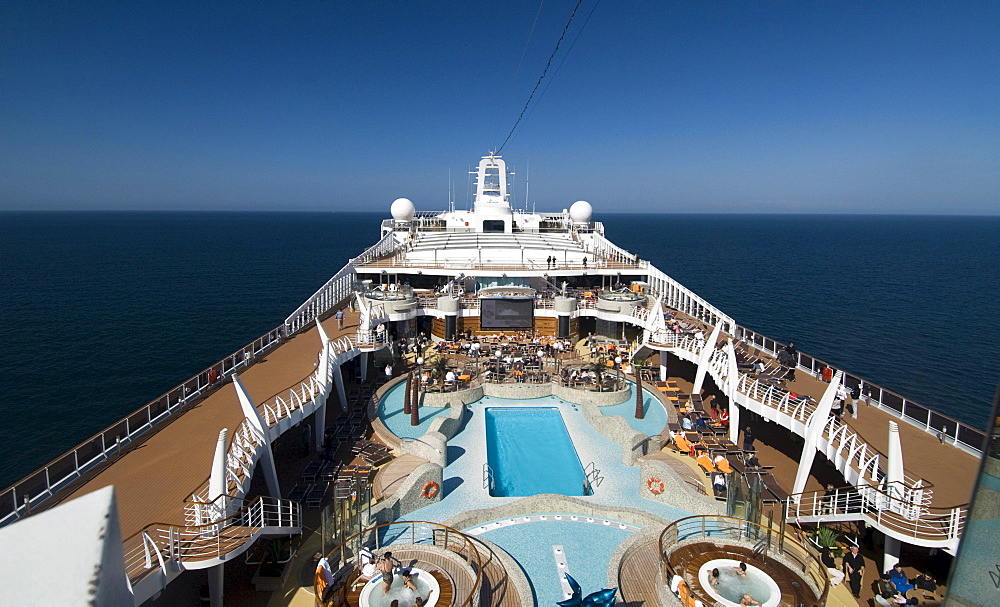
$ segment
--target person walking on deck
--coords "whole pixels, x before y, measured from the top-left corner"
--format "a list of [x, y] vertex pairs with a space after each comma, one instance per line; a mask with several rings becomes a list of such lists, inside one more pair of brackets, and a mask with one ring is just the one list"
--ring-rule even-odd
[[335, 313], [334, 317], [337, 321], [338, 325], [338, 330], [343, 330], [344, 326], [344, 321], [345, 315], [343, 309], [340, 309]]
[[852, 593], [855, 598], [860, 598], [861, 584], [865, 566], [865, 562], [864, 557], [860, 555], [858, 546], [852, 545], [848, 554], [843, 557], [843, 564], [846, 575], [849, 581]]

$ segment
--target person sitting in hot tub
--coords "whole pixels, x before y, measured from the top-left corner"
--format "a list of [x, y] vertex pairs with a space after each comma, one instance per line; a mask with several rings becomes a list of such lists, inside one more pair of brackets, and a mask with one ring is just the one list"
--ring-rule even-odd
[[718, 568], [713, 568], [709, 576], [709, 582], [710, 586], [716, 586], [720, 581], [720, 572]]
[[738, 576], [745, 577], [747, 576], [747, 566], [745, 562], [740, 562], [738, 566], [734, 566], [733, 569]]
[[762, 603], [753, 599], [750, 593], [744, 593], [741, 599], [739, 604], [742, 606], [751, 606], [755, 605], [759, 606], [763, 604]]
[[413, 580], [414, 574], [411, 568], [402, 568], [399, 572], [403, 578], [403, 584], [405, 588], [408, 588], [413, 591], [417, 590], [416, 586]]

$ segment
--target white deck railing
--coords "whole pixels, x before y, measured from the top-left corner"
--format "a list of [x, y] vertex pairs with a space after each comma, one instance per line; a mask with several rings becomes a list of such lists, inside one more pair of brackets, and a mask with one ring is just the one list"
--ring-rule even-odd
[[354, 292], [356, 279], [355, 267], [352, 262], [347, 264], [302, 304], [285, 320], [284, 325], [285, 334], [291, 336], [328, 311], [337, 304], [351, 296]]
[[206, 395], [221, 385], [223, 379], [250, 366], [254, 361], [269, 351], [282, 340], [283, 328], [279, 326], [118, 421], [6, 489], [0, 493], [0, 526], [4, 526], [25, 516], [99, 465], [112, 459], [142, 438], [152, 429], [186, 410], [186, 406]]
[[677, 310], [713, 326], [722, 323], [721, 331], [731, 335], [737, 326], [733, 319], [658, 269], [650, 263], [643, 260], [642, 264], [646, 270], [651, 293], [656, 296], [660, 297], [664, 305]]
[[[167, 580], [179, 571], [206, 568], [242, 554], [260, 535], [301, 533], [302, 524], [301, 505], [294, 501], [268, 497], [260, 497], [245, 503], [233, 497], [224, 496], [220, 498], [242, 504], [233, 515], [214, 522], [194, 526], [153, 523], [124, 541], [125, 568], [131, 585], [135, 585], [140, 579], [158, 569]], [[204, 503], [206, 509], [214, 504]]]
[[[903, 481], [881, 489], [885, 476], [881, 467], [887, 460], [886, 456], [870, 446], [846, 424], [832, 415], [826, 422], [817, 450], [825, 455], [855, 488], [859, 506], [849, 513], [845, 510], [839, 517], [856, 514], [853, 520], [860, 518], [901, 540], [921, 545], [956, 548], [967, 514], [968, 504], [945, 508], [932, 508], [933, 484], [905, 473]], [[807, 422], [816, 410], [816, 402], [807, 398], [792, 398], [790, 392], [760, 381], [746, 374], [739, 373], [736, 398], [761, 413], [770, 410], [765, 416], [794, 432], [803, 434]], [[655, 335], [645, 331], [644, 344], [669, 349], [692, 361], [697, 361], [701, 350], [700, 340], [691, 337], [661, 332]], [[723, 386], [729, 368], [728, 353], [723, 349], [716, 349], [709, 360], [708, 371], [718, 386]], [[806, 516], [819, 516], [819, 492], [795, 496], [806, 500], [802, 507], [789, 505], [789, 513], [807, 522]]]

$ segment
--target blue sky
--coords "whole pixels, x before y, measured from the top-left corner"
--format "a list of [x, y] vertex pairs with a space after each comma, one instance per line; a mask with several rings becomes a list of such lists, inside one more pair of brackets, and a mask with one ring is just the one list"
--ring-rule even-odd
[[[446, 207], [450, 169], [459, 206], [468, 200], [468, 171], [483, 153], [502, 142], [535, 84], [576, 0], [547, 0], [544, 4], [410, 1], [300, 2], [10, 2], [0, 3], [0, 209], [387, 210], [392, 199], [407, 195], [424, 211]], [[524, 178], [530, 174], [530, 202], [549, 212], [586, 198], [600, 211], [693, 212], [1000, 213], [1000, 2], [634, 2], [585, 0], [524, 122], [502, 152], [517, 173], [514, 203], [524, 205]]]

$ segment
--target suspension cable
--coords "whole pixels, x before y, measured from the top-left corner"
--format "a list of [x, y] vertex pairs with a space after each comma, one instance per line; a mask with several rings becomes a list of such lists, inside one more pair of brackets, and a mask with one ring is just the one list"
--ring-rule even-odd
[[523, 118], [535, 94], [545, 77], [554, 57], [557, 53], [564, 38], [583, 0], [578, 0], [556, 44], [554, 49], [550, 55], [543, 70], [519, 115], [513, 126], [504, 141], [495, 153], [499, 154], [513, 135], [515, 130]]

